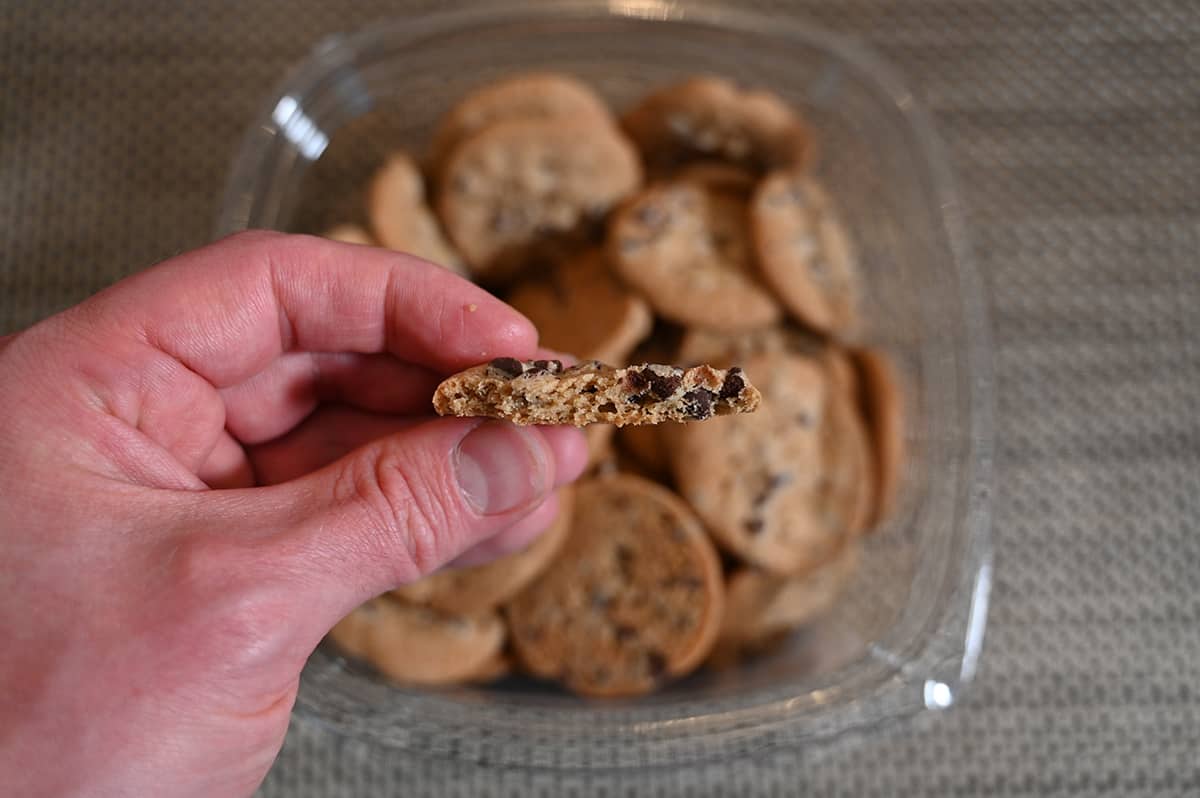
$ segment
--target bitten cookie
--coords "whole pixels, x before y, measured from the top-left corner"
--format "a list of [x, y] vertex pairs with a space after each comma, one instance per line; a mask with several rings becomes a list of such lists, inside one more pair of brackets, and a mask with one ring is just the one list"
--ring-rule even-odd
[[541, 345], [582, 358], [622, 365], [636, 345], [649, 334], [653, 323], [652, 314], [646, 301], [626, 288], [613, 275], [602, 250], [589, 250], [559, 265], [543, 280], [527, 282], [515, 289], [508, 302], [533, 322], [538, 331]]
[[623, 116], [621, 123], [642, 152], [648, 165], [655, 169], [668, 169], [679, 163], [700, 157], [719, 158], [757, 170], [781, 167], [802, 167], [811, 161], [812, 139], [806, 127], [791, 107], [775, 94], [761, 90], [742, 90], [729, 80], [708, 76], [693, 78], [651, 93]]
[[438, 211], [451, 239], [465, 257], [476, 277], [501, 280], [517, 273], [540, 243], [599, 223], [612, 206], [637, 189], [641, 179], [640, 166], [633, 148], [615, 128], [583, 119], [506, 119], [487, 126], [463, 141], [450, 155], [440, 177]]
[[534, 675], [560, 680], [573, 691], [596, 696], [634, 695], [649, 692], [667, 680], [688, 673], [706, 657], [720, 623], [723, 600], [721, 571], [716, 554], [691, 510], [670, 491], [638, 477], [618, 475], [577, 484], [577, 511], [566, 543], [549, 568], [507, 607], [512, 640], [519, 658]]
[[708, 660], [709, 664], [720, 667], [733, 664], [779, 633], [791, 630], [815, 619], [830, 610], [857, 568], [860, 546], [857, 540], [848, 540], [830, 561], [801, 576], [785, 577], [754, 568], [744, 567], [733, 572], [726, 581], [726, 607], [716, 644]]
[[561, 546], [571, 522], [572, 510], [572, 492], [569, 487], [558, 490], [559, 513], [552, 525], [536, 540], [525, 549], [481, 565], [467, 568], [446, 568], [417, 581], [392, 590], [390, 595], [414, 603], [426, 604], [444, 612], [464, 614], [483, 613], [500, 605], [518, 592], [544, 569]]
[[367, 661], [384, 676], [401, 683], [430, 685], [456, 683], [487, 671], [489, 663], [500, 653], [505, 637], [505, 627], [500, 617], [494, 613], [469, 616], [442, 613], [427, 607], [409, 605], [385, 596], [373, 599], [357, 608], [331, 630], [329, 636], [347, 655]]
[[658, 184], [643, 191], [615, 213], [609, 226], [608, 247], [613, 267], [623, 280], [643, 294], [659, 314], [679, 324], [735, 331], [768, 325], [780, 318], [780, 307], [758, 277], [750, 240], [745, 203], [733, 194], [710, 190], [691, 180]]
[[465, 267], [461, 258], [446, 241], [432, 212], [426, 204], [423, 180], [417, 167], [407, 155], [400, 151], [392, 154], [374, 176], [367, 192], [367, 209], [373, 231], [380, 244], [386, 248], [409, 253], [438, 264], [456, 273], [465, 273]]
[[861, 396], [872, 448], [872, 458], [876, 482], [875, 505], [870, 521], [876, 526], [894, 510], [905, 457], [904, 407], [900, 379], [890, 359], [883, 353], [874, 349], [860, 349], [853, 352], [862, 389]]
[[753, 357], [748, 363], [759, 376], [762, 401], [758, 413], [719, 419], [705, 425], [683, 425], [668, 429], [672, 467], [681, 495], [693, 506], [720, 545], [744, 560], [776, 573], [796, 575], [830, 558], [840, 542], [842, 530], [827, 525], [819, 498], [826, 461], [822, 433], [827, 417], [828, 386], [822, 366], [812, 359], [782, 352]]
[[585, 425], [600, 422], [623, 426], [630, 424], [653, 424], [665, 421], [697, 421], [720, 415], [753, 412], [762, 398], [739, 367], [723, 370], [705, 366], [683, 369], [668, 365], [648, 364], [617, 368], [595, 361], [585, 361], [566, 368], [557, 360], [520, 361], [510, 358], [499, 358], [448, 377], [435, 391], [432, 404], [439, 415], [503, 418], [521, 425]]
[[812, 178], [795, 172], [781, 171], [769, 175], [759, 186], [752, 201], [750, 216], [756, 250], [764, 279], [773, 287], [789, 310], [799, 321], [821, 332], [841, 336], [852, 334], [858, 325], [859, 273], [848, 237], [825, 192]]
[[500, 120], [519, 118], [537, 119], [541, 118], [590, 119], [595, 124], [613, 125], [614, 121], [604, 101], [589, 87], [573, 77], [561, 73], [536, 72], [516, 75], [477, 88], [462, 97], [441, 119], [433, 135], [429, 157], [430, 163], [436, 171], [459, 143], [477, 131]]

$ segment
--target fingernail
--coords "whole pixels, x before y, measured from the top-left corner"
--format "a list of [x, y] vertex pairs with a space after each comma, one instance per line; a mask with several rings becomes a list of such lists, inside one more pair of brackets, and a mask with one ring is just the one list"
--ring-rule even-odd
[[549, 489], [551, 481], [549, 454], [539, 433], [533, 429], [524, 429], [505, 422], [488, 421], [475, 428], [461, 441], [456, 452], [456, 468], [459, 484], [465, 498], [474, 510], [483, 515], [494, 515], [513, 511], [541, 500]]

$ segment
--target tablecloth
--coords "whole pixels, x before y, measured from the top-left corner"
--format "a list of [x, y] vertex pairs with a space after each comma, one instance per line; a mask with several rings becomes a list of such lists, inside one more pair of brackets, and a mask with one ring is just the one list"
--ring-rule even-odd
[[[310, 721], [295, 721], [262, 796], [647, 795], [1200, 795], [1200, 213], [1200, 4], [1186, 0], [840, 0], [758, 3], [763, 12], [795, 15], [868, 43], [899, 67], [945, 138], [964, 195], [974, 256], [986, 278], [994, 331], [998, 394], [994, 589], [985, 651], [976, 683], [962, 703], [925, 721], [808, 753], [782, 752], [757, 762], [635, 774], [562, 777], [531, 771], [496, 772], [403, 757], [332, 736]], [[150, 263], [208, 240], [227, 168], [244, 128], [288, 65], [327, 33], [434, 8], [435, 2], [128, 1], [117, 4], [9, 0], [0, 11], [0, 334], [23, 327]]]

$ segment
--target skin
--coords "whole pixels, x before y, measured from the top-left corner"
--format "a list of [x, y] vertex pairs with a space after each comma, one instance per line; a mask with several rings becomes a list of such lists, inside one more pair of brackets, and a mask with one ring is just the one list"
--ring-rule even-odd
[[253, 231], [163, 262], [58, 315], [0, 341], [0, 628], [0, 777], [7, 795], [251, 795], [281, 747], [304, 661], [331, 626], [360, 602], [452, 562], [478, 563], [525, 545], [555, 517], [553, 488], [577, 477], [587, 457], [581, 434], [571, 429], [520, 429], [499, 422], [430, 418], [430, 396], [440, 377], [495, 356], [542, 357], [532, 325], [510, 308], [457, 276], [408, 255], [305, 237]]

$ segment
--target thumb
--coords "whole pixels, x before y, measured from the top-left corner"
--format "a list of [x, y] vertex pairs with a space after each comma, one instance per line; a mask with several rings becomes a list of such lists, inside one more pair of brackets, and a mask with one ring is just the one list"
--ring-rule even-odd
[[368, 598], [430, 573], [481, 541], [495, 535], [536, 510], [551, 494], [556, 484], [575, 478], [582, 466], [584, 443], [577, 433], [563, 441], [558, 431], [515, 426], [506, 422], [471, 419], [439, 419], [416, 425], [366, 445], [328, 466], [299, 479], [263, 490], [284, 492], [277, 499], [300, 517], [281, 542], [284, 568], [306, 581], [316, 578], [326, 586], [319, 592], [341, 606], [329, 609], [342, 614]]

